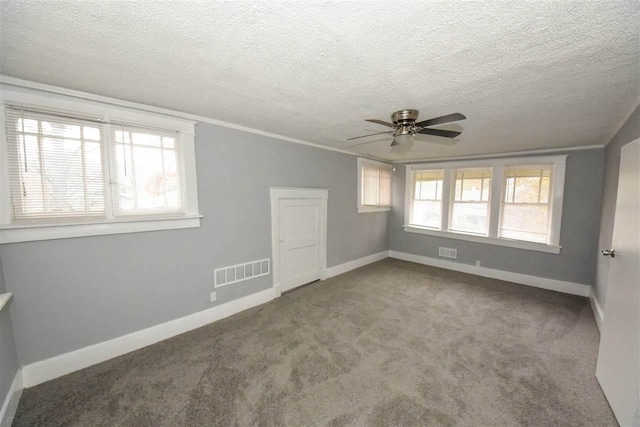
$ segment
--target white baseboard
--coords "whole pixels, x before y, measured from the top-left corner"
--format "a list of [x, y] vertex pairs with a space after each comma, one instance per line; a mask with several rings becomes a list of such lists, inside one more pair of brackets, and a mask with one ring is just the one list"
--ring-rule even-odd
[[355, 269], [381, 260], [389, 257], [389, 251], [385, 250], [378, 253], [374, 254], [338, 265], [325, 269], [321, 273], [321, 279], [324, 280], [350, 271]]
[[274, 289], [270, 288], [263, 291], [192, 314], [110, 340], [27, 365], [22, 368], [22, 379], [25, 387], [31, 387], [56, 378], [128, 353], [200, 327], [248, 309], [268, 302], [274, 299]]
[[587, 297], [590, 292], [591, 286], [589, 285], [540, 277], [477, 266], [438, 259], [396, 251], [390, 250], [389, 257], [417, 263], [430, 266], [452, 270], [505, 281], [576, 295]]
[[0, 411], [0, 427], [10, 427], [12, 423], [17, 410], [22, 393], [23, 387], [23, 381], [22, 370], [19, 369], [16, 373], [14, 379]]
[[590, 292], [589, 298], [594, 316], [595, 320], [599, 330], [601, 330], [602, 325], [604, 318], [604, 313], [602, 308], [592, 288]]
[[[277, 289], [271, 288], [263, 291], [177, 319], [107, 341], [93, 345], [24, 366], [12, 386], [12, 397], [4, 403], [1, 421], [11, 413], [11, 407], [15, 411], [23, 387], [31, 387], [56, 378], [128, 353], [200, 327], [270, 301], [277, 297]], [[400, 259], [426, 265], [458, 271], [501, 280], [583, 296], [589, 296], [590, 286], [582, 284], [543, 278], [447, 261], [395, 251], [384, 251], [323, 270], [322, 278], [327, 279], [388, 257]], [[594, 298], [598, 313], [601, 317], [601, 309]]]
[[[22, 379], [25, 387], [31, 387], [122, 355], [203, 326], [245, 310], [268, 302], [280, 295], [280, 285], [275, 287], [177, 319], [107, 341], [96, 344], [24, 366], [22, 370]], [[323, 270], [321, 274], [322, 280], [335, 276], [388, 257], [388, 251], [383, 251], [378, 253]]]

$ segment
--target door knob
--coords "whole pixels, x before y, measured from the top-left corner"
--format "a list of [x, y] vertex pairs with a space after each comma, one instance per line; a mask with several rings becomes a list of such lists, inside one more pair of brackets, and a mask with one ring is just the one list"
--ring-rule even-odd
[[601, 251], [601, 252], [603, 256], [609, 256], [612, 258], [616, 257], [615, 256], [615, 249], [605, 249]]

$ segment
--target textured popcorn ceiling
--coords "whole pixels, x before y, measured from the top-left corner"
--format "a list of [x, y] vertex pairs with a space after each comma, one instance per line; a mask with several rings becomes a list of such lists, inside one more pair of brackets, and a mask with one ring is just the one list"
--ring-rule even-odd
[[[285, 136], [351, 150], [386, 159], [430, 158], [606, 143], [639, 101], [639, 39], [640, 1], [434, 2], [241, 1], [189, 2], [135, 2], [87, 1], [70, 3], [5, 0], [1, 2], [0, 69], [1, 74], [205, 116]], [[405, 108], [419, 108], [422, 119], [454, 112], [466, 113], [468, 120], [445, 128], [464, 130], [456, 146], [442, 146], [442, 138], [423, 136], [419, 142], [390, 149], [390, 138], [371, 138], [372, 143], [352, 146], [363, 141], [345, 142], [346, 138], [385, 129], [363, 121], [366, 117], [388, 120], [392, 111]]]

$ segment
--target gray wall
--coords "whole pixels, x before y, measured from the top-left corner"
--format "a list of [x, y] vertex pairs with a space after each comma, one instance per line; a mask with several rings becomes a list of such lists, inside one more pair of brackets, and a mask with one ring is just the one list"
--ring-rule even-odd
[[[606, 145], [606, 164], [603, 193], [602, 198], [602, 210], [599, 240], [599, 249], [611, 248], [616, 205], [618, 180], [621, 148], [626, 144], [640, 138], [640, 106], [638, 106], [610, 142]], [[610, 258], [599, 256], [597, 262], [597, 272], [594, 290], [595, 295], [603, 310], [605, 305], [608, 268]]]
[[601, 204], [601, 196], [604, 167], [604, 149], [589, 150], [568, 152], [560, 243], [563, 247], [559, 255], [472, 242], [410, 233], [403, 230], [404, 214], [405, 166], [397, 164], [393, 176], [393, 206], [390, 217], [389, 234], [390, 249], [439, 259], [438, 250], [440, 246], [458, 249], [458, 258], [452, 261], [467, 264], [475, 264], [476, 260], [480, 260], [483, 267], [591, 285], [594, 278]]
[[[12, 302], [10, 301], [0, 312], [0, 407], [4, 403], [19, 366], [9, 309]], [[6, 292], [6, 288], [4, 278], [2, 266], [2, 261], [0, 258], [0, 294]]]
[[[208, 294], [213, 290], [213, 268], [271, 257], [269, 186], [321, 187], [330, 189], [328, 205], [328, 266], [333, 266], [387, 249], [387, 213], [356, 214], [356, 157], [283, 141], [209, 124], [197, 124], [196, 145], [200, 211], [204, 216], [200, 228], [9, 244], [0, 246], [0, 255], [4, 262], [7, 287], [14, 293], [13, 321], [20, 361], [24, 365], [107, 340], [211, 307]], [[218, 304], [272, 287], [270, 275], [218, 289]]]

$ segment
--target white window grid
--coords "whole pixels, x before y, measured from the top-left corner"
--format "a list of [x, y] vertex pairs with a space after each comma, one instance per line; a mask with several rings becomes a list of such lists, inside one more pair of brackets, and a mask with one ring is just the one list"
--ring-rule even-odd
[[[559, 253], [561, 248], [560, 243], [560, 235], [564, 189], [564, 183], [567, 154], [560, 155], [505, 158], [428, 163], [407, 165], [405, 192], [405, 220], [403, 228], [408, 232], [431, 235], [525, 249], [538, 250], [544, 252]], [[504, 238], [499, 237], [501, 206], [504, 200], [504, 188], [505, 176], [510, 168], [520, 168], [526, 166], [547, 167], [551, 169], [551, 177], [549, 200], [550, 207], [549, 232], [547, 242], [537, 242]], [[472, 169], [491, 169], [491, 178], [489, 190], [488, 211], [488, 235], [482, 235], [457, 231], [449, 229], [449, 222], [451, 218], [451, 205], [454, 199], [456, 171], [460, 169]], [[439, 229], [412, 224], [415, 178], [415, 173], [426, 172], [433, 172], [444, 169], [443, 196], [442, 211], [442, 223]]]

